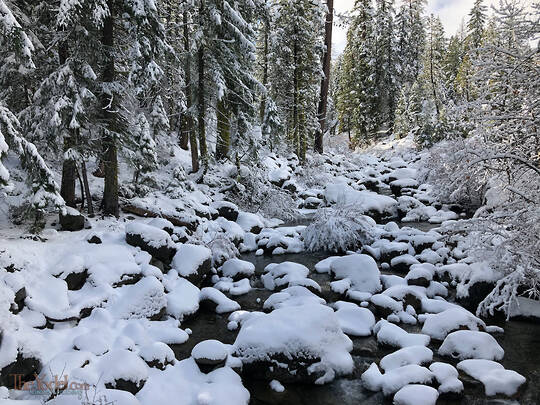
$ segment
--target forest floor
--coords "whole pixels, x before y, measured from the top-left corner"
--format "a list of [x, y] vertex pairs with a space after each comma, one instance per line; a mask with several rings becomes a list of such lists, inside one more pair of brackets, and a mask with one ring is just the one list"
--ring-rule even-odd
[[87, 217], [85, 229], [72, 232], [61, 231], [56, 217], [51, 217], [41, 235], [30, 235], [19, 226], [2, 226], [0, 238], [0, 404], [218, 404], [396, 404], [400, 405], [517, 403], [532, 404], [540, 402], [539, 335], [540, 307], [536, 301], [522, 298], [509, 315], [516, 319], [505, 322], [499, 315], [487, 320], [476, 315], [476, 309], [501, 276], [484, 263], [471, 260], [467, 237], [449, 232], [452, 221], [466, 221], [471, 215], [467, 208], [441, 202], [430, 184], [422, 184], [422, 154], [416, 151], [410, 139], [382, 142], [368, 150], [352, 153], [341, 147], [323, 155], [309, 156], [309, 165], [301, 166], [295, 156], [266, 155], [258, 169], [228, 165], [212, 166], [204, 176], [186, 174], [189, 155], [176, 156], [144, 193], [133, 189], [123, 190], [123, 212], [119, 219]]

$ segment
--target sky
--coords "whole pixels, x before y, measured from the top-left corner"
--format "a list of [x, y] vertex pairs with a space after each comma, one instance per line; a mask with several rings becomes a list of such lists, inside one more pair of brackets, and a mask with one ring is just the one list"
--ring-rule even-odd
[[[427, 11], [428, 14], [432, 13], [440, 16], [442, 22], [447, 36], [453, 35], [458, 29], [463, 18], [467, 16], [475, 0], [428, 0]], [[340, 27], [335, 25], [333, 35], [333, 51], [332, 53], [334, 57], [342, 53], [346, 43], [346, 27]], [[334, 7], [337, 13], [342, 13], [352, 9], [355, 0], [334, 0]], [[499, 0], [484, 0], [484, 4], [488, 6], [498, 4]], [[398, 0], [396, 8], [396, 12], [399, 4]]]

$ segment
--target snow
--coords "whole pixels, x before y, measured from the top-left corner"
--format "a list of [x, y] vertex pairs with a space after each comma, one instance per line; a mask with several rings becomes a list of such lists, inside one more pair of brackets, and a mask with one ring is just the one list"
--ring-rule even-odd
[[483, 383], [486, 395], [491, 396], [502, 394], [509, 396], [513, 396], [526, 381], [525, 377], [512, 370], [507, 370], [500, 364], [491, 360], [477, 359], [468, 359], [457, 364], [457, 368]]
[[342, 301], [338, 301], [334, 305], [337, 309], [336, 314], [340, 326], [345, 334], [355, 336], [371, 336], [371, 329], [375, 324], [375, 318], [372, 312], [369, 310], [352, 303]]
[[452, 307], [436, 314], [428, 314], [421, 331], [435, 339], [443, 340], [449, 333], [465, 327], [470, 330], [477, 330], [485, 328], [485, 323], [465, 309], [457, 307]]
[[171, 363], [175, 360], [174, 352], [169, 346], [162, 342], [154, 342], [142, 347], [139, 352], [140, 357], [147, 362], [158, 361], [162, 364]]
[[175, 270], [171, 270], [164, 278], [164, 284], [169, 292], [166, 294], [167, 306], [166, 310], [168, 314], [180, 320], [185, 316], [194, 314], [199, 308], [199, 295], [200, 291], [198, 287], [197, 287], [187, 280], [178, 276], [178, 274]]
[[240, 309], [240, 305], [226, 296], [220, 291], [215, 288], [211, 287], [205, 287], [200, 290], [199, 301], [208, 300], [213, 302], [217, 305], [216, 307], [216, 311], [218, 314], [236, 311], [236, 310]]
[[227, 366], [219, 368], [207, 374], [202, 373], [192, 357], [179, 362], [163, 371], [152, 369], [149, 373], [149, 377], [141, 391], [137, 393], [137, 398], [142, 405], [150, 405], [158, 403], [169, 404], [173, 398], [174, 403], [180, 405], [247, 405], [250, 397], [249, 392], [243, 387], [240, 376]]
[[358, 291], [364, 292], [375, 293], [381, 290], [380, 272], [374, 259], [368, 255], [360, 254], [351, 255], [335, 258], [330, 265], [330, 272], [338, 279], [343, 279], [348, 278], [351, 282], [351, 288]]
[[426, 368], [415, 364], [399, 367], [382, 374], [376, 364], [372, 363], [368, 369], [362, 374], [361, 378], [366, 388], [372, 391], [382, 391], [385, 396], [391, 395], [398, 391], [406, 385], [415, 383], [424, 384], [431, 383], [434, 376], [432, 372]]
[[270, 388], [274, 391], [280, 393], [285, 391], [285, 387], [278, 381], [276, 380], [272, 380], [269, 384]]
[[378, 342], [391, 346], [402, 348], [412, 346], [419, 346], [417, 345], [427, 346], [430, 341], [430, 337], [424, 334], [416, 334], [407, 332], [398, 326], [391, 323], [385, 320], [381, 320], [375, 325], [374, 330], [376, 334]]
[[366, 213], [370, 211], [375, 211], [381, 214], [385, 213], [393, 215], [397, 205], [397, 201], [390, 197], [379, 194], [369, 191], [357, 191], [347, 184], [339, 183], [327, 185], [324, 191], [324, 196], [326, 201], [331, 204], [339, 204], [345, 206], [353, 206], [356, 211], [360, 213]]
[[158, 314], [167, 306], [167, 299], [165, 295], [163, 286], [154, 276], [149, 277], [144, 277], [135, 284], [123, 286], [114, 290], [114, 294], [110, 297], [106, 307], [110, 309], [111, 313], [117, 318], [127, 319], [132, 318], [149, 318]]
[[224, 344], [217, 340], [204, 340], [193, 347], [191, 354], [194, 359], [202, 359], [217, 360], [222, 361], [226, 359], [228, 355], [228, 352], [225, 347]]
[[431, 387], [423, 385], [416, 384], [412, 384], [404, 387], [399, 390], [395, 395], [393, 401], [393, 405], [435, 405], [437, 401], [439, 394], [437, 390]]
[[389, 296], [384, 294], [375, 294], [369, 299], [373, 304], [380, 307], [387, 308], [393, 312], [398, 312], [403, 310], [403, 303], [395, 300]]
[[291, 286], [301, 286], [310, 287], [320, 291], [320, 286], [313, 280], [308, 278], [309, 273], [309, 269], [305, 266], [301, 264], [287, 261], [288, 262], [276, 263], [272, 263], [266, 266], [264, 270], [266, 272], [261, 277], [264, 287], [269, 290], [273, 290]]
[[221, 266], [220, 270], [222, 275], [226, 277], [235, 277], [239, 275], [250, 277], [254, 272], [256, 267], [252, 263], [242, 260], [235, 258], [233, 258], [228, 260]]
[[292, 286], [273, 294], [264, 302], [263, 307], [265, 309], [274, 309], [289, 306], [309, 305], [316, 304], [326, 304], [325, 300], [321, 298], [303, 286]]
[[472, 359], [502, 360], [504, 354], [504, 350], [492, 336], [485, 332], [462, 330], [448, 334], [439, 349], [438, 354], [445, 356], [450, 356], [459, 360]]
[[252, 289], [250, 283], [249, 279], [245, 278], [238, 281], [233, 281], [229, 278], [225, 277], [219, 280], [216, 284], [215, 283], [213, 287], [223, 292], [226, 292], [234, 296], [246, 294]]
[[440, 362], [433, 362], [429, 367], [430, 371], [432, 371], [438, 383], [440, 384], [438, 388], [439, 393], [461, 393], [464, 388], [463, 384], [458, 378], [459, 374], [455, 367], [449, 364], [444, 363]]
[[380, 367], [386, 372], [406, 365], [413, 364], [421, 365], [432, 361], [433, 357], [433, 352], [428, 348], [424, 346], [410, 346], [398, 350], [383, 357], [380, 362]]
[[311, 366], [313, 371], [318, 370], [324, 371], [324, 375], [316, 380], [316, 383], [325, 383], [334, 379], [335, 375], [348, 374], [353, 370], [353, 360], [349, 353], [352, 349], [352, 342], [342, 331], [337, 317], [332, 309], [322, 305], [309, 305], [290, 306], [276, 309], [268, 314], [260, 314], [248, 318], [242, 325], [233, 347], [236, 354], [245, 363], [261, 360], [270, 360], [274, 354], [283, 354], [289, 358], [299, 355], [320, 358], [320, 362]]
[[136, 221], [132, 221], [127, 224], [125, 228], [127, 234], [140, 235], [143, 240], [150, 246], [155, 248], [159, 248], [164, 246], [169, 247], [174, 247], [174, 244], [171, 239], [168, 233], [154, 226], [148, 225], [142, 222]]
[[241, 211], [238, 216], [236, 223], [246, 232], [252, 232], [254, 228], [259, 228], [260, 231], [264, 227], [264, 223], [258, 215], [246, 212]]
[[172, 261], [171, 266], [173, 269], [177, 270], [178, 274], [184, 277], [187, 277], [191, 275], [196, 274], [201, 265], [206, 261], [212, 259], [212, 251], [204, 246], [189, 244], [177, 245], [177, 251]]
[[136, 354], [128, 350], [112, 350], [101, 357], [97, 365], [94, 366], [105, 384], [110, 384], [115, 388], [115, 380], [123, 379], [124, 380], [133, 382], [139, 385], [148, 378], [148, 367], [144, 361]]

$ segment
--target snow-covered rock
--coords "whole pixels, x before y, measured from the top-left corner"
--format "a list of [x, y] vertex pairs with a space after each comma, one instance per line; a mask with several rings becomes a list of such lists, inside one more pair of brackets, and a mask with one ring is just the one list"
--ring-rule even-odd
[[390, 370], [411, 364], [415, 364], [420, 365], [431, 362], [433, 358], [433, 352], [428, 348], [424, 346], [408, 346], [410, 347], [405, 347], [387, 355], [380, 360], [380, 367], [387, 372]]
[[370, 336], [372, 327], [375, 325], [375, 318], [372, 312], [365, 308], [359, 307], [357, 304], [341, 301], [334, 303], [335, 308], [337, 309], [336, 314], [341, 328], [345, 334], [353, 336]]
[[172, 260], [171, 267], [177, 271], [180, 276], [184, 277], [197, 286], [200, 286], [210, 272], [212, 260], [212, 251], [204, 246], [189, 244], [181, 244], [177, 246], [177, 251]]
[[472, 359], [502, 360], [504, 354], [504, 350], [490, 334], [484, 332], [465, 330], [460, 330], [448, 334], [439, 349], [438, 354], [445, 356], [450, 356], [459, 360]]
[[343, 279], [348, 278], [351, 282], [351, 288], [355, 290], [363, 292], [376, 293], [380, 291], [382, 287], [380, 280], [380, 272], [374, 259], [368, 255], [360, 254], [351, 255], [335, 258], [330, 265], [330, 272], [338, 279]]
[[451, 332], [464, 328], [477, 331], [485, 329], [485, 323], [465, 309], [457, 307], [453, 307], [436, 314], [429, 314], [426, 318], [422, 329], [422, 333], [426, 334], [435, 339], [442, 340]]
[[457, 370], [452, 365], [440, 362], [433, 362], [429, 367], [430, 371], [432, 371], [436, 379], [439, 384], [438, 390], [440, 394], [459, 394], [463, 391], [464, 387], [462, 382], [458, 378], [459, 374]]
[[486, 395], [491, 396], [502, 394], [509, 396], [516, 394], [519, 389], [526, 381], [525, 377], [514, 371], [505, 369], [501, 364], [490, 360], [478, 359], [468, 359], [457, 364], [457, 368], [483, 383]]
[[277, 309], [268, 314], [253, 315], [244, 321], [233, 346], [235, 355], [241, 359], [243, 364], [243, 371], [252, 376], [256, 375], [267, 380], [315, 382], [321, 384], [333, 380], [336, 375], [347, 374], [353, 371], [353, 361], [349, 353], [352, 349], [352, 342], [341, 330], [337, 316], [331, 308], [319, 304], [309, 305], [289, 306]]
[[155, 258], [165, 263], [169, 263], [175, 253], [175, 246], [169, 234], [165, 231], [154, 226], [149, 225], [139, 221], [132, 221], [126, 225], [125, 229], [126, 233], [126, 242], [133, 246], [138, 247], [149, 253]]
[[431, 387], [425, 385], [415, 384], [410, 384], [400, 389], [395, 395], [393, 401], [393, 405], [435, 405], [437, 401], [439, 394], [437, 390]]

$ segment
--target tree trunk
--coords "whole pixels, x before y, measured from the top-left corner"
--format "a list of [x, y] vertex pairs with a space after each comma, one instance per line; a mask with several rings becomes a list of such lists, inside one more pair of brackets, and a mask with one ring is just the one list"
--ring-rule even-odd
[[333, 0], [327, 0], [327, 5], [328, 11], [326, 16], [325, 29], [325, 41], [326, 49], [323, 56], [323, 70], [324, 76], [321, 82], [320, 98], [318, 107], [319, 129], [315, 132], [314, 146], [314, 150], [319, 153], [323, 153], [323, 136], [326, 130], [326, 121], [328, 97], [328, 93], [330, 78], [331, 56], [332, 33], [333, 19]]
[[217, 126], [218, 134], [216, 146], [216, 160], [226, 159], [229, 153], [230, 137], [230, 116], [224, 97], [218, 101], [217, 110]]
[[[269, 19], [267, 15], [265, 15], [264, 20], [264, 38], [263, 61], [263, 73], [262, 82], [263, 86], [267, 87], [268, 81], [268, 64], [269, 42], [269, 32], [270, 28]], [[264, 119], [266, 108], [267, 99], [267, 95], [263, 94], [260, 107], [260, 122], [262, 123]]]
[[298, 111], [299, 93], [298, 76], [298, 59], [297, 61], [298, 53], [296, 36], [297, 34], [295, 26], [294, 35], [295, 37], [293, 51], [293, 61], [294, 65], [293, 78], [293, 140], [296, 154], [300, 158], [300, 150], [299, 131], [298, 124], [299, 126]]
[[[206, 136], [206, 121], [205, 86], [204, 77], [205, 71], [204, 56], [204, 44], [201, 44], [198, 51], [198, 114], [199, 144], [200, 156], [203, 165], [206, 169], [208, 162]], [[205, 12], [205, 4], [204, 0], [201, 0], [199, 10], [201, 21]]]
[[[76, 197], [76, 162], [70, 159], [65, 159], [65, 156], [63, 160], [60, 194], [64, 200], [67, 206], [76, 207], [75, 201]], [[68, 57], [68, 47], [66, 42], [62, 41], [59, 46], [58, 53], [60, 66], [64, 65]], [[75, 141], [71, 129], [68, 129], [70, 135], [64, 138], [63, 151], [64, 153], [74, 146]]]
[[[105, 127], [102, 138], [103, 151], [104, 175], [103, 211], [105, 215], [119, 216], [118, 185], [118, 168], [116, 139], [113, 133], [115, 128], [115, 109], [113, 105], [113, 97], [111, 94], [101, 93], [102, 117]], [[105, 58], [105, 62], [102, 80], [105, 83], [111, 83], [115, 80], [114, 52], [113, 48], [114, 44], [114, 0], [108, 0], [109, 16], [104, 19], [102, 31], [103, 36], [101, 41], [104, 48]]]
[[191, 152], [192, 168], [193, 173], [199, 171], [199, 160], [197, 140], [196, 135], [193, 129], [193, 121], [191, 108], [192, 108], [191, 57], [189, 27], [189, 17], [187, 9], [184, 9], [183, 16], [183, 32], [184, 50], [186, 54], [184, 69], [186, 85], [185, 91], [186, 97], [186, 111], [183, 117], [184, 121], [183, 126], [183, 130], [187, 137], [188, 138]]
[[86, 166], [86, 162], [83, 160], [81, 163], [81, 171], [85, 193], [85, 194], [87, 201], [87, 211], [89, 216], [92, 217], [94, 216], [93, 204], [88, 179], [87, 169]]

